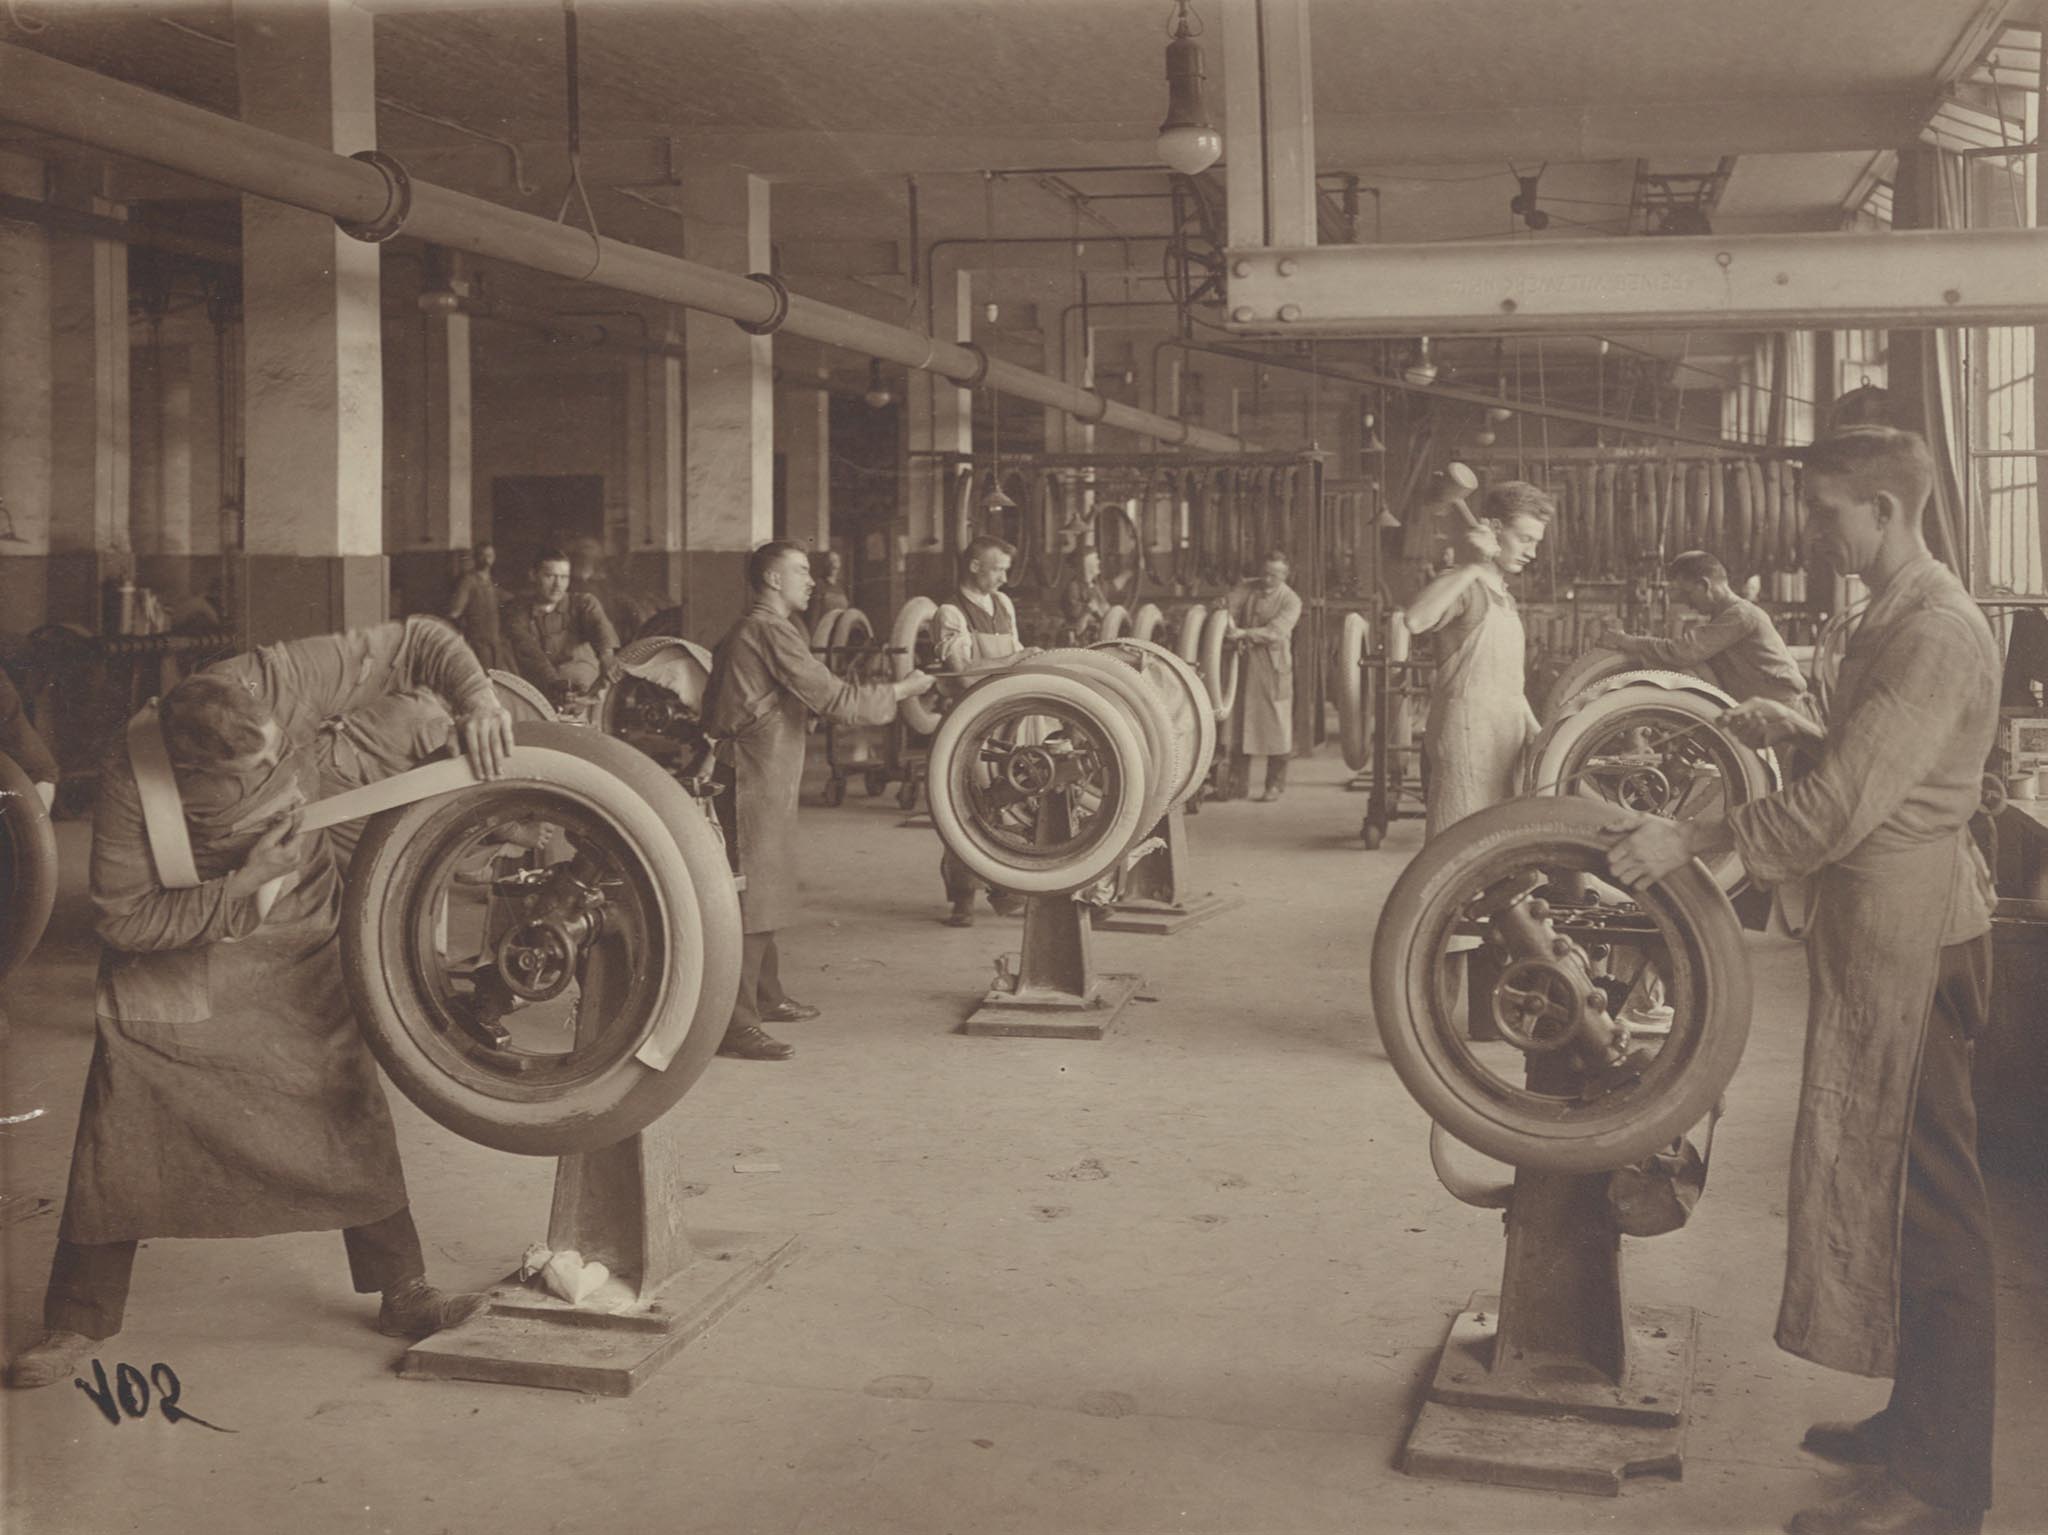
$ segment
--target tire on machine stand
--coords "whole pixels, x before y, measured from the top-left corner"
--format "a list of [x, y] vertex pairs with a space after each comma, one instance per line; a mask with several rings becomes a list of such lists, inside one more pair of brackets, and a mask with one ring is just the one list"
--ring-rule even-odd
[[[1565, 798], [1513, 801], [1478, 812], [1430, 841], [1394, 884], [1373, 942], [1372, 985], [1378, 1032], [1398, 1075], [1443, 1132], [1517, 1168], [1506, 1202], [1507, 1250], [1499, 1293], [1476, 1292], [1453, 1324], [1400, 1463], [1409, 1474], [1615, 1495], [1629, 1476], [1680, 1474], [1697, 1324], [1691, 1307], [1625, 1306], [1619, 1270], [1627, 1208], [1615, 1199], [1615, 1173], [1658, 1177], [1656, 1157], [1713, 1114], [1742, 1054], [1750, 1019], [1750, 979], [1736, 916], [1710, 877], [1694, 863], [1636, 894], [1625, 909], [1546, 904], [1576, 874], [1605, 876], [1610, 806]], [[1501, 968], [1486, 1001], [1507, 1042], [1475, 1051], [1447, 1004], [1449, 945], [1478, 926]], [[1623, 952], [1660, 960], [1675, 1013], [1669, 1032], [1649, 1039], [1625, 1031], [1611, 1015], [1627, 979], [1598, 986], [1599, 972]]]
[[[374, 814], [345, 879], [340, 935], [344, 982], [373, 1054], [398, 1088], [435, 1121], [480, 1144], [516, 1154], [559, 1157], [546, 1249], [582, 1257], [574, 1272], [597, 1289], [574, 1304], [515, 1278], [499, 1286], [485, 1312], [412, 1348], [401, 1376], [538, 1385], [623, 1396], [788, 1257], [794, 1238], [723, 1233], [699, 1255], [670, 1197], [685, 1174], [672, 1108], [706, 1068], [728, 1025], [740, 975], [741, 925], [736, 885], [709, 813], [647, 755], [587, 727], [520, 722], [505, 777], [448, 789]], [[416, 771], [446, 777], [453, 763]]]

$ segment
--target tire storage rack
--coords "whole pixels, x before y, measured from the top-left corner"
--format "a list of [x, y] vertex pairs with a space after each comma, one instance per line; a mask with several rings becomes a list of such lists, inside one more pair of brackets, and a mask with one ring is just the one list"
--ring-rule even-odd
[[[1712, 1116], [1744, 1050], [1751, 1015], [1750, 976], [1737, 917], [1714, 875], [1695, 861], [1616, 906], [1585, 894], [1587, 879], [1606, 879], [1611, 805], [1568, 793], [1495, 805], [1459, 822], [1428, 843], [1395, 881], [1374, 937], [1371, 972], [1375, 1016], [1390, 1063], [1442, 1133], [1515, 1169], [1512, 1188], [1476, 1189], [1450, 1173], [1434, 1134], [1431, 1155], [1447, 1188], [1468, 1204], [1506, 1212], [1506, 1252], [1499, 1292], [1475, 1293], [1452, 1325], [1401, 1461], [1409, 1473], [1618, 1496], [1629, 1477], [1680, 1474], [1698, 1323], [1692, 1307], [1627, 1306], [1621, 1281], [1622, 1236], [1662, 1235], [1684, 1223], [1678, 1168], [1691, 1156], [1694, 1196], [1705, 1184], [1706, 1148], [1681, 1139]], [[1627, 1005], [1653, 974], [1670, 1009], [1665, 1021], [1638, 1027]], [[1466, 964], [1475, 996], [1469, 1020], [1454, 1005], [1453, 965]]]
[[927, 785], [933, 820], [948, 851], [978, 879], [1026, 897], [1021, 954], [998, 958], [996, 980], [962, 1030], [968, 1034], [1100, 1039], [1137, 990], [1139, 977], [1095, 973], [1088, 943], [1094, 908], [1112, 903], [1132, 867], [1185, 838], [1175, 819], [1208, 773], [1218, 744], [1218, 723], [1207, 686], [1173, 651], [1149, 642], [1125, 639], [1091, 647], [1058, 648], [949, 681], [962, 690], [932, 737]]
[[[1369, 498], [1324, 496], [1325, 454], [1309, 452], [1203, 456], [1179, 454], [1030, 454], [1004, 457], [1000, 470], [964, 454], [936, 455], [952, 475], [944, 551], [952, 559], [978, 534], [1004, 538], [1019, 549], [1010, 579], [1026, 643], [1090, 642], [1091, 636], [1061, 633], [1060, 591], [1088, 549], [1101, 555], [1101, 574], [1113, 601], [1135, 621], [1148, 604], [1163, 610], [1169, 635], [1180, 605], [1207, 605], [1257, 568], [1269, 548], [1285, 549], [1303, 610], [1294, 638], [1294, 722], [1299, 751], [1324, 740], [1326, 609], [1332, 594], [1354, 583], [1331, 575], [1332, 551], [1354, 551], [1372, 542], [1371, 527], [1333, 527], [1333, 517], [1371, 518]], [[983, 503], [998, 482], [1014, 506], [992, 510]]]
[[1668, 560], [1694, 548], [1718, 556], [1738, 589], [1751, 574], [1760, 580], [1759, 600], [1790, 645], [1810, 643], [1821, 617], [1811, 604], [1833, 588], [1830, 579], [1809, 580], [1804, 551], [1805, 515], [1797, 450], [1762, 447], [1746, 452], [1679, 446], [1673, 449], [1615, 447], [1555, 449], [1548, 455], [1481, 453], [1466, 459], [1482, 481], [1469, 503], [1476, 509], [1487, 485], [1504, 478], [1525, 478], [1551, 493], [1559, 510], [1518, 594], [1527, 631], [1532, 674], [1555, 674], [1586, 650], [1608, 617], [1637, 632], [1667, 632], [1673, 614], [1664, 575]]

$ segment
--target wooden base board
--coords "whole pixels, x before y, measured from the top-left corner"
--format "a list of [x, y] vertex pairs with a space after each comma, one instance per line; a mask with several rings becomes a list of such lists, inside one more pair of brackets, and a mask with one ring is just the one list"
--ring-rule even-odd
[[800, 1244], [794, 1235], [706, 1232], [691, 1235], [695, 1257], [649, 1302], [613, 1312], [570, 1306], [515, 1278], [493, 1289], [493, 1303], [472, 1320], [422, 1341], [407, 1351], [398, 1372], [405, 1379], [460, 1380], [570, 1390], [601, 1396], [629, 1396], [682, 1347], [695, 1340], [794, 1256]]
[[1627, 1479], [1651, 1475], [1682, 1477], [1684, 1428], [1694, 1363], [1696, 1317], [1691, 1308], [1630, 1308], [1629, 1369], [1621, 1385], [1558, 1378], [1539, 1369], [1489, 1371], [1498, 1297], [1479, 1294], [1452, 1325], [1431, 1388], [1406, 1445], [1400, 1465], [1409, 1475], [1617, 1497]]
[[1092, 993], [1085, 1001], [1063, 993], [991, 989], [959, 1032], [983, 1037], [1022, 1037], [1100, 1040], [1136, 994], [1143, 980], [1136, 974], [1106, 974], [1096, 976]]
[[1177, 906], [1146, 902], [1121, 903], [1102, 908], [1096, 913], [1093, 924], [1097, 930], [1167, 936], [1198, 924], [1222, 912], [1245, 904], [1242, 897], [1206, 893]]

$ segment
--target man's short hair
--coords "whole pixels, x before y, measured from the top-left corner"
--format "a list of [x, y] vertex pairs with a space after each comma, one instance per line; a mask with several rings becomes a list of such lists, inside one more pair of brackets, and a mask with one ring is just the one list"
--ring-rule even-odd
[[1003, 539], [990, 535], [979, 535], [972, 539], [962, 552], [961, 560], [963, 569], [987, 555], [997, 553], [1014, 558], [1017, 552], [1015, 545]]
[[1891, 493], [1911, 515], [1917, 515], [1926, 504], [1935, 482], [1935, 463], [1925, 440], [1917, 433], [1884, 426], [1862, 426], [1838, 433], [1806, 449], [1803, 462], [1806, 481], [1824, 477], [1846, 481], [1857, 500], [1869, 502], [1881, 492]]
[[264, 728], [271, 718], [249, 689], [231, 677], [202, 672], [186, 678], [164, 696], [159, 709], [159, 720], [168, 756], [175, 763], [189, 767], [207, 767], [256, 753], [264, 746]]
[[545, 547], [536, 554], [532, 562], [531, 569], [536, 572], [545, 564], [554, 563], [571, 563], [569, 553], [557, 547]]
[[1527, 481], [1509, 480], [1495, 483], [1486, 489], [1482, 502], [1482, 516], [1504, 523], [1520, 518], [1527, 518], [1546, 524], [1555, 516], [1555, 503], [1541, 488]]
[[792, 553], [805, 557], [808, 565], [808, 557], [801, 546], [788, 540], [771, 540], [754, 549], [750, 554], [746, 570], [746, 577], [750, 589], [757, 591], [765, 590], [766, 577], [780, 560]]
[[1863, 385], [1840, 396], [1826, 411], [1829, 436], [1867, 426], [1880, 426], [1913, 431], [1910, 408], [1885, 386]]
[[1675, 580], [1704, 582], [1709, 584], [1728, 581], [1728, 572], [1722, 561], [1709, 552], [1701, 550], [1688, 550], [1674, 557], [1668, 564], [1669, 575]]
[[1262, 565], [1277, 562], [1287, 566], [1291, 572], [1291, 561], [1286, 552], [1278, 547], [1274, 547], [1267, 550], [1262, 557]]

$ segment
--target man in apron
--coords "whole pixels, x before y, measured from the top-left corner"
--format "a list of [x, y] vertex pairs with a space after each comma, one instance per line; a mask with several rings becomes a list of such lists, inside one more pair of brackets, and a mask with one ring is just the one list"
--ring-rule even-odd
[[1815, 1424], [1804, 1447], [1828, 1459], [1869, 1468], [1849, 1494], [1795, 1516], [1794, 1535], [1951, 1535], [1978, 1530], [1990, 1499], [1994, 1381], [1993, 1264], [1987, 1199], [1976, 1160], [1970, 1041], [1983, 1027], [1990, 981], [1991, 879], [1968, 828], [1998, 724], [1999, 653], [1989, 627], [1955, 574], [1928, 553], [1921, 524], [1935, 469], [1925, 442], [1912, 433], [1870, 426], [1818, 443], [1804, 458], [1809, 544], [1837, 570], [1862, 576], [1874, 595], [1846, 653], [1828, 727], [1781, 702], [1751, 699], [1723, 718], [1753, 745], [1801, 742], [1815, 748], [1815, 767], [1774, 795], [1732, 808], [1725, 822], [1619, 819], [1609, 867], [1628, 884], [1655, 882], [1688, 860], [1736, 850], [1761, 884], [1814, 877], [1814, 911], [1806, 935], [1811, 983], [1806, 1051], [1791, 1169], [1787, 1271], [1776, 1333], [1781, 1348], [1835, 1369], [1894, 1380], [1888, 1407], [1864, 1422]]
[[780, 984], [776, 932], [796, 917], [799, 907], [795, 829], [806, 750], [806, 720], [813, 713], [846, 725], [883, 725], [892, 718], [901, 699], [920, 695], [934, 684], [922, 671], [892, 683], [853, 683], [834, 675], [811, 654], [809, 635], [796, 622], [807, 606], [814, 582], [807, 554], [797, 544], [775, 540], [753, 551], [746, 568], [753, 603], [716, 649], [705, 709], [705, 728], [734, 768], [738, 868], [746, 883], [740, 898], [745, 931], [741, 988], [720, 1054], [744, 1059], [781, 1060], [794, 1054], [793, 1048], [763, 1031], [763, 1021], [792, 1022], [818, 1017], [819, 1010], [785, 995]]
[[[446, 1294], [427, 1285], [387, 1103], [343, 986], [338, 930], [344, 857], [332, 832], [297, 835], [296, 810], [319, 792], [327, 753], [316, 737], [336, 717], [371, 720], [392, 696], [425, 688], [444, 702], [475, 770], [494, 778], [511, 748], [511, 724], [475, 657], [445, 622], [423, 616], [360, 631], [274, 645], [197, 673], [136, 722], [104, 762], [94, 823], [90, 891], [102, 948], [96, 1000], [97, 1030], [44, 1313], [47, 1336], [11, 1362], [7, 1384], [26, 1388], [71, 1378], [77, 1359], [121, 1328], [137, 1242], [156, 1237], [234, 1237], [341, 1228], [356, 1291], [381, 1294], [380, 1332], [418, 1338], [471, 1316], [488, 1297]], [[199, 883], [166, 882], [145, 823], [144, 790], [182, 810]], [[414, 765], [402, 743], [419, 737], [411, 711], [399, 711], [384, 745]]]
[[[972, 540], [962, 555], [964, 569], [956, 603], [939, 606], [933, 638], [940, 668], [957, 672], [972, 665], [1014, 659], [1023, 654], [1014, 604], [1003, 590], [1016, 548], [1005, 541], [985, 534]], [[947, 850], [942, 853], [941, 874], [950, 905], [948, 926], [972, 927], [977, 884], [972, 874]], [[992, 885], [987, 887], [989, 902], [998, 915], [1013, 916], [1022, 911], [1021, 897]]]
[[1226, 599], [1230, 625], [1226, 636], [1240, 648], [1239, 719], [1241, 733], [1233, 759], [1232, 786], [1236, 794], [1248, 795], [1256, 759], [1265, 758], [1264, 785], [1255, 802], [1278, 802], [1284, 791], [1293, 742], [1292, 635], [1302, 613], [1301, 600], [1288, 584], [1290, 564], [1285, 552], [1275, 549], [1265, 555], [1262, 575], [1238, 585]]

